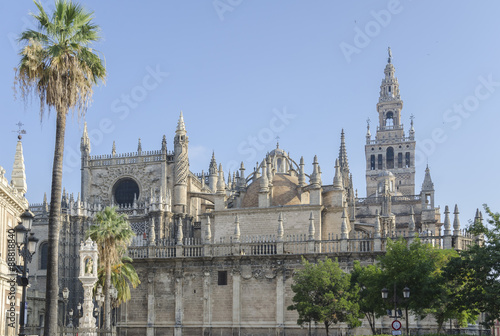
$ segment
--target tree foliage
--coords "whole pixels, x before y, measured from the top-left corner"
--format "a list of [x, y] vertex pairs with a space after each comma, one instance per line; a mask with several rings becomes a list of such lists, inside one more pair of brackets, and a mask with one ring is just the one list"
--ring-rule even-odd
[[[99, 255], [99, 267], [103, 267], [105, 278], [104, 284], [105, 304], [105, 327], [109, 330], [111, 320], [110, 293], [109, 291], [112, 279], [113, 267], [122, 264], [122, 258], [133, 236], [135, 235], [131, 228], [126, 215], [117, 213], [116, 208], [106, 207], [105, 209], [97, 213], [95, 217], [95, 224], [90, 227], [87, 234], [91, 239], [97, 243]], [[119, 270], [123, 271], [128, 269], [121, 266]]]
[[373, 334], [377, 333], [375, 326], [376, 318], [386, 314], [381, 298], [381, 289], [385, 287], [382, 271], [377, 264], [362, 266], [359, 261], [354, 261], [353, 270], [351, 274], [351, 280], [352, 286], [358, 285], [360, 287], [359, 300], [360, 312], [364, 314], [369, 324]]
[[460, 256], [451, 260], [449, 265], [446, 269], [446, 274], [447, 278], [454, 282], [454, 286], [457, 290], [456, 294], [459, 299], [458, 303], [462, 309], [467, 307], [476, 309], [487, 314], [483, 322], [486, 326], [490, 326], [500, 315], [500, 214], [492, 212], [488, 206], [484, 205], [485, 210], [489, 217], [486, 226], [478, 217], [468, 230], [477, 237], [485, 237], [484, 244], [475, 244], [471, 246], [466, 250], [460, 251]]
[[303, 258], [303, 269], [299, 270], [294, 277], [294, 282], [291, 288], [295, 294], [292, 300], [293, 304], [287, 307], [288, 310], [296, 310], [299, 315], [297, 322], [300, 325], [314, 321], [325, 325], [327, 336], [329, 325], [341, 322], [346, 322], [351, 329], [361, 325], [358, 299], [359, 301], [359, 287], [350, 285], [350, 275], [342, 270], [337, 261], [334, 262], [328, 258], [324, 261], [319, 261], [315, 264], [310, 263]]

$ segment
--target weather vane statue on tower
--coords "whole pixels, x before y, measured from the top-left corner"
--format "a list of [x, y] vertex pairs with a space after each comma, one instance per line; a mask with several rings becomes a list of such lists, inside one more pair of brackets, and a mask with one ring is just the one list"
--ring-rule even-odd
[[388, 63], [391, 63], [392, 57], [392, 52], [390, 47], [388, 47]]

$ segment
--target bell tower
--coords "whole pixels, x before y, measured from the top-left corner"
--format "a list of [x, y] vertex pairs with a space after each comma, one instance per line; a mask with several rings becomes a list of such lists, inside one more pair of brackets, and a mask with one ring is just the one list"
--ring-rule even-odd
[[390, 47], [388, 50], [388, 60], [384, 72], [385, 76], [381, 83], [379, 100], [377, 104], [378, 122], [375, 139], [371, 139], [370, 127], [369, 122], [367, 128], [365, 151], [366, 161], [366, 177], [367, 197], [380, 195], [380, 184], [379, 177], [383, 171], [390, 171], [395, 177], [395, 182], [394, 191], [396, 195], [415, 195], [415, 142], [413, 124], [413, 117], [411, 117], [411, 128], [407, 136], [405, 135], [404, 126], [401, 120], [401, 113], [403, 106], [403, 101], [401, 100], [398, 80], [395, 76], [395, 69], [392, 63], [392, 53]]

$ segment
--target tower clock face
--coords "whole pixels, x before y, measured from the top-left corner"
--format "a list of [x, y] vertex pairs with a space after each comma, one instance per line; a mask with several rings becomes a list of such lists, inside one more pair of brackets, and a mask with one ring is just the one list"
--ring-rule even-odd
[[401, 322], [397, 320], [394, 320], [392, 323], [392, 328], [395, 330], [399, 330], [401, 327]]

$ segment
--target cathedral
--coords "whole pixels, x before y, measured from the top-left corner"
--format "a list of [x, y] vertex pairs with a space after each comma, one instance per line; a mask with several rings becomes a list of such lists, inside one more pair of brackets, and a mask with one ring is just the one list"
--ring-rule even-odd
[[[302, 255], [312, 261], [325, 258], [337, 258], [344, 269], [348, 271], [355, 259], [366, 265], [375, 262], [377, 256], [384, 253], [387, 238], [403, 236], [410, 240], [418, 235], [438, 247], [461, 249], [475, 241], [460, 230], [458, 207], [454, 207], [451, 221], [449, 207], [445, 206], [443, 222], [441, 210], [434, 202], [434, 187], [428, 167], [423, 181], [415, 181], [415, 132], [412, 118], [410, 128], [406, 130], [402, 123], [403, 104], [394, 65], [389, 54], [376, 107], [378, 122], [374, 137], [368, 123], [365, 146], [366, 168], [366, 197], [359, 197], [353, 185], [343, 130], [341, 135], [337, 161], [321, 163], [336, 172], [333, 181], [322, 181], [320, 161], [307, 162], [301, 157], [293, 157], [277, 143], [254, 168], [242, 166], [226, 179], [223, 166], [213, 155], [206, 172], [191, 172], [189, 162], [189, 127], [180, 114], [173, 139], [173, 148], [168, 148], [165, 135], [159, 142], [159, 149], [143, 150], [139, 139], [137, 152], [117, 154], [114, 143], [110, 154], [92, 155], [86, 125], [81, 140], [81, 190], [75, 195], [63, 192], [59, 274], [61, 289], [67, 287], [71, 292], [68, 307], [75, 310], [83, 296], [78, 277], [78, 250], [95, 213], [107, 206], [115, 206], [120, 213], [126, 214], [136, 235], [128, 251], [140, 276], [141, 284], [132, 291], [132, 299], [120, 307], [116, 321], [120, 335], [244, 335], [267, 334], [305, 335], [307, 331], [297, 326], [297, 312], [287, 310], [293, 296], [291, 288], [294, 271], [300, 267]], [[43, 320], [43, 306], [37, 303], [43, 296], [46, 275], [48, 204], [46, 199], [29, 207], [36, 215], [33, 228], [40, 240], [38, 258], [31, 267], [31, 325]], [[378, 328], [390, 328], [390, 320], [379, 319]], [[412, 325], [424, 327], [426, 321], [411, 318]]]

